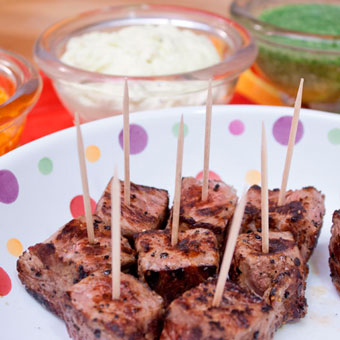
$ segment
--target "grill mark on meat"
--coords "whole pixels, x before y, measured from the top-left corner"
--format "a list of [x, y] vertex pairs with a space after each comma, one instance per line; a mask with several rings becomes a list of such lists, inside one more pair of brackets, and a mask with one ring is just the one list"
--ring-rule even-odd
[[340, 210], [336, 210], [333, 214], [333, 218], [332, 222], [333, 222], [331, 230], [331, 236], [329, 244], [329, 253], [330, 255], [329, 260], [330, 274], [332, 281], [336, 288], [340, 292]]

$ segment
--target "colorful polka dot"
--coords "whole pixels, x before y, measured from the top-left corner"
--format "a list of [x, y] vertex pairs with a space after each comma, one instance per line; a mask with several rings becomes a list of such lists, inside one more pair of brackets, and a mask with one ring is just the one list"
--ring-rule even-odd
[[18, 239], [14, 238], [12, 238], [7, 241], [7, 248], [10, 254], [16, 257], [18, 257], [22, 254], [23, 250], [23, 247], [21, 243]]
[[86, 157], [89, 162], [95, 162], [99, 160], [101, 155], [101, 153], [99, 147], [95, 145], [91, 145], [86, 148]]
[[[84, 204], [83, 199], [83, 195], [78, 195], [73, 198], [70, 203], [70, 210], [73, 217], [74, 218], [76, 218], [80, 216], [84, 216], [85, 214]], [[94, 213], [96, 206], [96, 202], [91, 198], [90, 200], [92, 213]]]
[[[136, 154], [140, 153], [146, 148], [148, 140], [148, 136], [146, 131], [142, 126], [135, 124], [130, 124], [130, 154]], [[122, 129], [119, 135], [119, 143], [122, 149], [123, 149], [123, 131]]]
[[[178, 122], [179, 123], [175, 123], [172, 128], [172, 132], [175, 137], [178, 137], [180, 123]], [[184, 136], [185, 138], [188, 134], [189, 130], [188, 125], [184, 123]]]
[[0, 296], [3, 296], [1, 297], [8, 295], [11, 290], [12, 286], [12, 284], [9, 276], [6, 272], [1, 266], [0, 269]]
[[245, 178], [247, 184], [252, 185], [259, 184], [261, 180], [261, 173], [257, 170], [250, 170], [248, 171], [247, 172]]
[[18, 196], [19, 192], [19, 185], [16, 177], [11, 171], [7, 170], [0, 170], [0, 202], [7, 204], [9, 204], [15, 202]]
[[229, 130], [231, 134], [236, 135], [240, 135], [244, 132], [245, 128], [244, 123], [242, 121], [238, 120], [233, 120], [229, 125]]
[[[288, 143], [290, 131], [291, 126], [292, 118], [291, 116], [283, 116], [278, 119], [274, 123], [272, 132], [274, 137], [276, 141], [282, 145], [288, 145]], [[301, 121], [299, 121], [296, 135], [295, 144], [297, 144], [301, 139], [303, 135], [304, 130], [303, 125]]]
[[330, 130], [328, 134], [328, 138], [330, 142], [331, 143], [335, 145], [339, 145], [340, 143], [340, 128], [335, 128], [331, 130]]
[[39, 161], [38, 166], [39, 171], [44, 175], [46, 175], [50, 174], [53, 170], [53, 164], [52, 160], [46, 157], [44, 157]]
[[[216, 180], [221, 181], [221, 177], [219, 175], [212, 171], [209, 171], [209, 176], [207, 177], [211, 180]], [[196, 179], [199, 180], [203, 179], [203, 171], [200, 172], [196, 175]]]

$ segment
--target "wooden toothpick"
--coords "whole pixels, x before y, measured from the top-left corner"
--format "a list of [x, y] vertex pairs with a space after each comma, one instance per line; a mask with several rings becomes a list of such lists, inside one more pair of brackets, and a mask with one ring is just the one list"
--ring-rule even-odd
[[129, 101], [128, 82], [126, 77], [124, 85], [123, 112], [123, 117], [124, 121], [123, 132], [124, 162], [124, 203], [129, 206], [130, 204], [130, 136], [129, 113]]
[[267, 157], [267, 149], [266, 136], [264, 122], [262, 122], [262, 136], [261, 159], [261, 219], [262, 241], [262, 253], [269, 253], [269, 227], [268, 194], [268, 190]]
[[232, 259], [234, 253], [235, 247], [241, 224], [245, 208], [246, 203], [246, 199], [247, 195], [245, 190], [236, 208], [232, 222], [229, 234], [228, 239], [223, 258], [217, 283], [216, 289], [212, 303], [213, 307], [219, 307], [223, 294], [225, 283], [227, 279]]
[[111, 245], [112, 255], [111, 253], [112, 261], [111, 275], [112, 277], [112, 299], [119, 299], [120, 295], [120, 283], [121, 261], [121, 228], [120, 224], [121, 212], [120, 189], [120, 182], [119, 182], [117, 166], [115, 166], [114, 177], [112, 182], [111, 193]]
[[83, 193], [83, 198], [85, 214], [87, 230], [87, 232], [89, 243], [94, 244], [94, 231], [91, 206], [89, 191], [88, 180], [86, 166], [84, 148], [83, 139], [80, 127], [79, 114], [75, 111], [75, 120], [74, 122], [76, 126], [77, 139], [78, 155], [81, 177]]
[[207, 98], [206, 107], [205, 135], [204, 156], [203, 178], [202, 189], [202, 201], [206, 201], [208, 197], [208, 190], [209, 168], [210, 150], [211, 128], [212, 105], [212, 84], [211, 79], [209, 82]]
[[184, 135], [184, 127], [183, 114], [181, 118], [178, 137], [177, 152], [176, 168], [175, 187], [174, 201], [173, 206], [172, 227], [171, 242], [172, 246], [176, 245], [178, 241], [179, 218], [180, 216], [180, 207], [181, 185], [182, 169], [183, 157]]
[[304, 79], [302, 77], [299, 87], [295, 103], [293, 119], [292, 120], [290, 132], [288, 145], [285, 163], [282, 179], [278, 202], [279, 206], [284, 204], [285, 196], [287, 185], [290, 168], [293, 153], [295, 142], [298, 125], [301, 106], [302, 100], [302, 96]]

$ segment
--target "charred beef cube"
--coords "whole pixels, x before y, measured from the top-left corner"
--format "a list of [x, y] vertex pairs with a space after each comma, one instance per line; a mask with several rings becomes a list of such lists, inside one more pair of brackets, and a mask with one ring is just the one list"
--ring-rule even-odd
[[163, 297], [167, 304], [187, 290], [197, 285], [216, 273], [219, 265], [219, 257], [216, 238], [212, 232], [206, 229], [190, 229], [179, 233], [179, 239], [177, 245], [171, 247], [171, 236], [169, 230], [152, 231], [139, 234], [136, 240], [135, 244], [138, 255], [138, 271], [140, 279], [148, 283], [150, 287]]
[[212, 303], [216, 285], [216, 279], [209, 279], [207, 282], [203, 283], [187, 292], [170, 304], [160, 340], [191, 340], [195, 339], [206, 340], [218, 339], [229, 340], [246, 340], [255, 339], [268, 340], [273, 339], [273, 335], [275, 330], [274, 321], [274, 315], [270, 306], [263, 302], [262, 299], [242, 289], [237, 285], [229, 281], [226, 282], [222, 299], [220, 306], [216, 307], [212, 307]]
[[111, 275], [104, 275], [100, 273], [91, 274], [91, 275], [77, 284], [72, 286], [65, 295], [63, 301], [63, 310], [65, 317], [65, 321], [70, 337], [75, 340], [99, 340], [97, 339], [113, 340], [123, 339], [130, 340], [150, 340], [157, 339], [159, 335], [161, 325], [160, 321], [164, 313], [163, 302], [162, 298], [142, 283], [132, 276], [121, 272], [120, 299], [112, 299], [112, 290]]
[[269, 232], [269, 253], [262, 253], [262, 239], [260, 234], [256, 233], [243, 234], [239, 235], [230, 272], [231, 279], [243, 288], [256, 295], [263, 298], [268, 304], [272, 306], [276, 314], [276, 327], [279, 327], [286, 322], [296, 320], [305, 316], [307, 311], [307, 305], [305, 297], [305, 290], [306, 268], [294, 239], [290, 232]]
[[[72, 220], [63, 227], [56, 233], [43, 243], [39, 243], [29, 248], [19, 259], [17, 263], [17, 267], [19, 278], [26, 288], [29, 293], [50, 310], [62, 318], [62, 314], [60, 310], [59, 299], [71, 285], [80, 281], [91, 273], [100, 269], [104, 271], [111, 267], [111, 228], [102, 222], [98, 217], [94, 216], [95, 244], [89, 244], [87, 236], [86, 223], [84, 217]], [[123, 269], [126, 270], [135, 263], [135, 252], [130, 246], [126, 238], [122, 237], [121, 242], [121, 264]]]
[[[324, 195], [319, 191], [312, 187], [307, 187], [300, 190], [287, 191], [285, 198], [285, 202], [283, 206], [277, 206], [279, 191], [277, 188], [269, 192], [269, 215], [270, 229], [274, 231], [290, 231], [293, 235], [296, 242], [300, 250], [304, 262], [308, 261], [313, 251], [316, 246], [321, 229], [325, 212], [324, 199]], [[261, 188], [258, 186], [252, 186], [248, 192], [248, 200], [244, 216], [242, 232], [257, 231], [261, 232]]]
[[[199, 228], [203, 228], [211, 230], [216, 236], [220, 248], [223, 247], [227, 233], [227, 229], [229, 222], [233, 216], [237, 201], [236, 191], [231, 187], [221, 181], [209, 180], [208, 187], [208, 198], [206, 201], [202, 201], [202, 181], [191, 177], [182, 178], [181, 194], [180, 217], [180, 223], [179, 230], [185, 230]], [[170, 218], [167, 227], [171, 229], [172, 219]]]
[[[130, 239], [132, 239], [134, 235], [147, 230], [152, 230], [161, 228], [166, 222], [169, 212], [168, 206], [169, 202], [168, 191], [131, 183], [131, 198], [130, 206], [124, 205], [124, 182], [120, 180], [121, 190], [121, 229], [122, 235]], [[96, 210], [96, 214], [104, 220], [107, 224], [111, 225], [111, 179], [97, 205]]]
[[329, 264], [331, 273], [331, 277], [334, 284], [338, 291], [340, 292], [340, 210], [336, 210], [333, 215], [333, 223], [331, 231], [331, 237], [329, 245], [329, 254], [330, 252]]

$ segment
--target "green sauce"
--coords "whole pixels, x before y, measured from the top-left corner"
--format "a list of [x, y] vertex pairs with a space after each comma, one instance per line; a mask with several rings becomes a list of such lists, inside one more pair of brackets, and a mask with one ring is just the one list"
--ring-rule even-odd
[[[299, 38], [295, 36], [275, 35], [265, 37], [267, 41], [260, 39], [259, 44], [259, 53], [257, 64], [267, 78], [284, 91], [294, 96], [301, 77], [305, 78], [304, 101], [318, 103], [335, 103], [340, 101], [340, 40], [309, 38]], [[263, 11], [258, 18], [263, 21], [271, 24], [279, 28], [306, 33], [326, 35], [340, 35], [340, 5], [309, 3], [284, 5]], [[323, 52], [339, 52], [331, 54], [323, 53]]]

